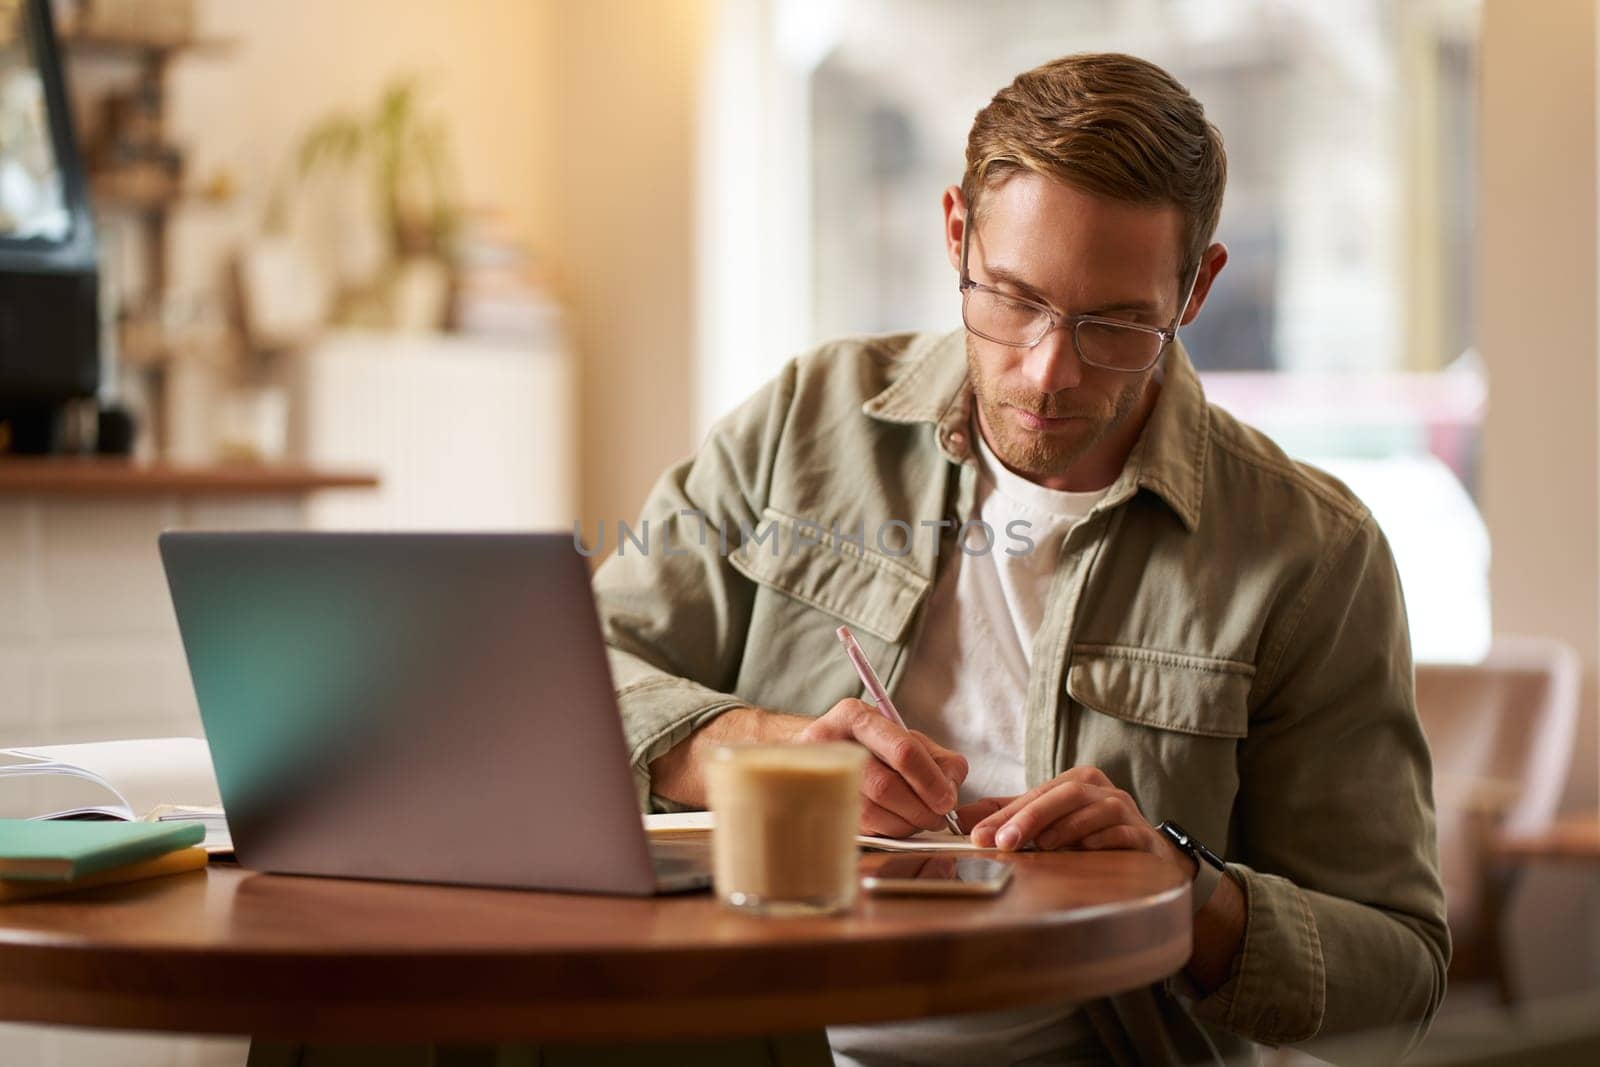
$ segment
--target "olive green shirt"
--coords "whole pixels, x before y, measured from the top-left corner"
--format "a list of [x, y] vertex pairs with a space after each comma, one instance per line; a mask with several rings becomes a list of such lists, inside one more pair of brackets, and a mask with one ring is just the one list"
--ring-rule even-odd
[[[1208, 404], [1181, 345], [1165, 356], [1159, 398], [1135, 448], [1104, 499], [1064, 539], [1033, 652], [1023, 757], [1030, 786], [1077, 765], [1094, 765], [1131, 794], [1152, 824], [1171, 818], [1225, 857], [1247, 900], [1246, 930], [1228, 982], [1198, 1001], [1182, 995], [1183, 980], [1090, 1008], [1110, 1055], [1127, 1060], [1151, 1040], [1147, 1018], [1180, 1059], [1248, 1049], [1238, 1038], [1275, 1045], [1382, 1027], [1397, 1054], [1421, 1038], [1444, 993], [1449, 947], [1437, 862], [1429, 754], [1415, 714], [1411, 655], [1400, 585], [1386, 541], [1366, 508], [1335, 478], [1289, 459], [1269, 439]], [[972, 514], [978, 469], [969, 435], [972, 400], [962, 332], [844, 339], [801, 356], [712, 430], [698, 454], [669, 468], [652, 491], [640, 517], [593, 582], [642, 803], [650, 804], [649, 764], [720, 712], [740, 705], [815, 715], [863, 691], [833, 632], [848, 623], [893, 692], [915, 641], [940, 562], [959, 549], [955, 527]]]

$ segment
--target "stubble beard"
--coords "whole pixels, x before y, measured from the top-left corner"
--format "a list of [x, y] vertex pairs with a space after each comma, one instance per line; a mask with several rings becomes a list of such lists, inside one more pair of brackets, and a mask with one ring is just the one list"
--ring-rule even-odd
[[[1143, 392], [1141, 381], [1117, 392], [1111, 413], [1074, 405], [1069, 395], [1064, 402], [1053, 397], [1042, 400], [1038, 394], [1012, 394], [988, 382], [981, 373], [972, 336], [965, 339], [969, 377], [982, 418], [992, 437], [987, 443], [1006, 467], [1028, 478], [1050, 478], [1064, 475], [1137, 412]], [[1048, 417], [1075, 416], [1084, 430], [1080, 434], [1064, 435], [1036, 433], [1021, 429], [1003, 409], [1008, 406]]]

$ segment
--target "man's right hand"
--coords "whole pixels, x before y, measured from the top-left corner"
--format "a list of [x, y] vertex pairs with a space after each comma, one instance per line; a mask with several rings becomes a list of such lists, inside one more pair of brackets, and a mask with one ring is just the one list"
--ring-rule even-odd
[[968, 774], [968, 763], [962, 755], [938, 745], [924, 734], [902, 728], [866, 702], [849, 697], [837, 703], [818, 719], [808, 720], [792, 739], [798, 742], [854, 741], [866, 747], [871, 755], [863, 772], [860, 827], [863, 833], [900, 838], [924, 829], [944, 828], [944, 813], [955, 808], [958, 788]]
[[723, 712], [651, 764], [652, 792], [688, 805], [703, 807], [706, 802], [701, 766], [711, 750], [720, 744], [849, 741], [863, 745], [871, 755], [863, 773], [860, 832], [897, 838], [944, 826], [943, 814], [955, 806], [957, 788], [967, 777], [968, 765], [963, 756], [940, 746], [920, 732], [906, 730], [883, 716], [873, 705], [847, 697], [817, 719], [744, 707]]

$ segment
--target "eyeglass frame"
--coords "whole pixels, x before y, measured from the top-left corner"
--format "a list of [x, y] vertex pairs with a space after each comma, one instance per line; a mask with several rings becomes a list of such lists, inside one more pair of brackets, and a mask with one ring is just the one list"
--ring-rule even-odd
[[[1009, 347], [1028, 349], [1036, 348], [1050, 333], [1070, 324], [1074, 352], [1083, 363], [1103, 369], [1126, 373], [1143, 373], [1156, 365], [1176, 338], [1180, 322], [1191, 301], [1203, 263], [1197, 265], [1183, 299], [1170, 327], [1155, 327], [1091, 314], [1067, 315], [1040, 301], [1003, 291], [974, 281], [970, 276], [968, 268], [968, 250], [974, 212], [969, 210], [964, 220], [960, 260], [959, 290], [962, 296], [962, 310], [963, 324], [969, 331], [986, 340]], [[1032, 342], [1020, 343], [997, 339], [974, 328], [967, 321], [967, 301], [971, 292], [982, 290], [1042, 312], [1050, 323]], [[1151, 360], [1138, 368], [1118, 367], [1099, 362], [1086, 356], [1078, 338], [1078, 329], [1085, 321], [1157, 335], [1163, 341]]]

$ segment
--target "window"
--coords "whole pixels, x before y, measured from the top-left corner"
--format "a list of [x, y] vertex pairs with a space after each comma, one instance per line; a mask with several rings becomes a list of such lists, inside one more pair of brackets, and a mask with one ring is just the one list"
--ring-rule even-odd
[[1487, 538], [1470, 498], [1484, 388], [1471, 347], [1474, 65], [1477, 6], [1473, 0], [1304, 4], [1273, 0], [1028, 0], [981, 4], [950, 0], [767, 0], [726, 4], [707, 97], [707, 185], [702, 202], [704, 354], [701, 391], [703, 424], [749, 393], [792, 353], [830, 336], [960, 326], [956, 281], [942, 247], [939, 196], [960, 177], [971, 116], [1018, 72], [1074, 51], [1127, 51], [1165, 66], [1201, 100], [1227, 145], [1231, 175], [1218, 236], [1231, 258], [1204, 311], [1182, 336], [1213, 400], [1272, 435], [1290, 454], [1335, 470], [1373, 508], [1398, 552], [1412, 607], [1419, 658], [1470, 659], [1488, 646]]

